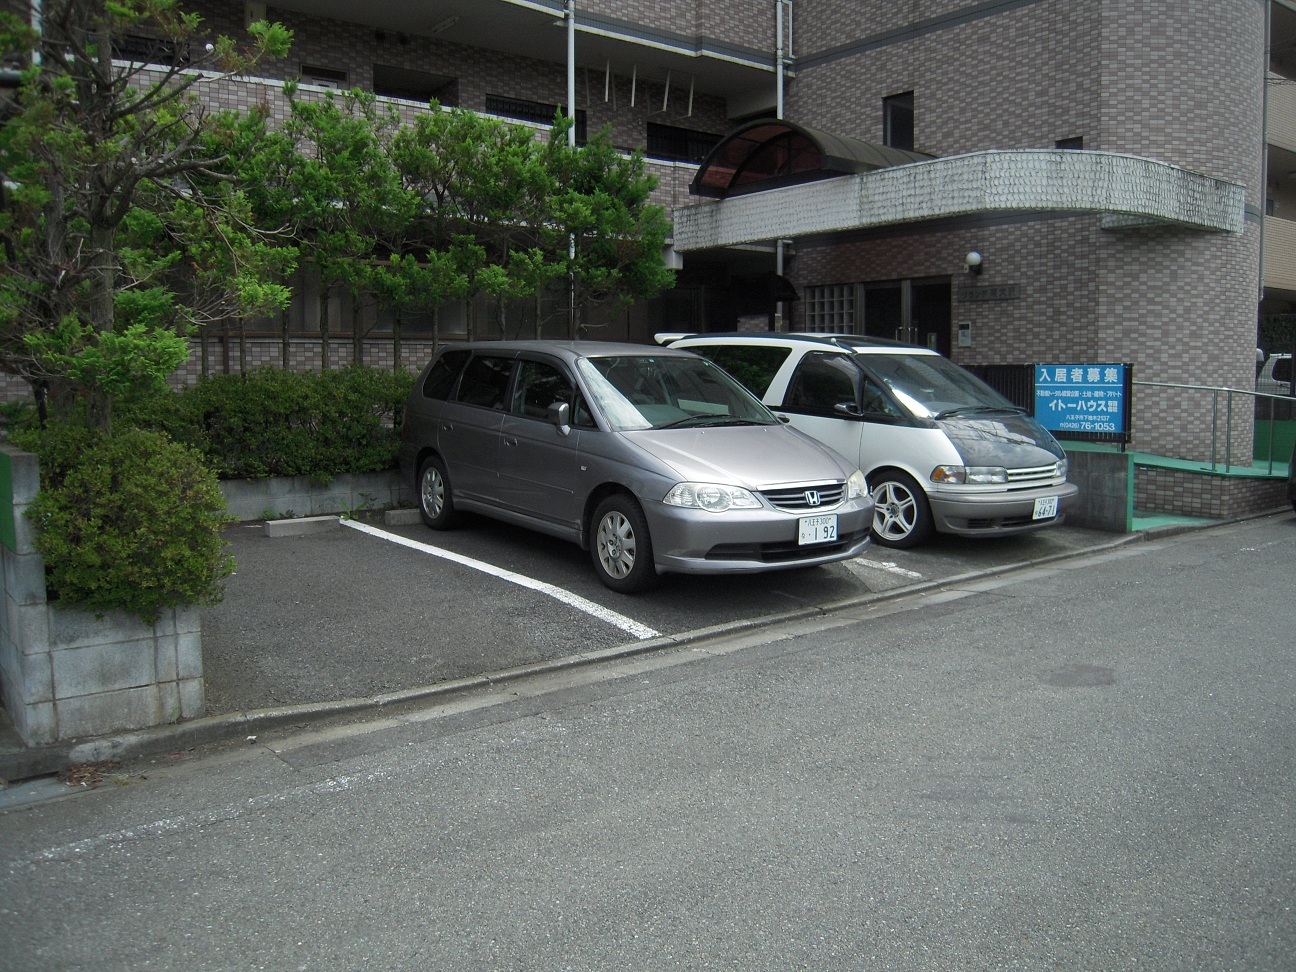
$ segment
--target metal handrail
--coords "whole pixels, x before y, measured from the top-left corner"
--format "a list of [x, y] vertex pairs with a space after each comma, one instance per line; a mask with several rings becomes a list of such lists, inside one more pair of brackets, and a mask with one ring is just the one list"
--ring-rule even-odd
[[1262, 398], [1270, 401], [1268, 421], [1268, 474], [1273, 475], [1274, 457], [1273, 444], [1275, 424], [1274, 403], [1278, 401], [1288, 401], [1296, 404], [1296, 397], [1227, 387], [1176, 383], [1141, 381], [1136, 380], [1132, 384], [1136, 386], [1170, 388], [1199, 391], [1208, 391], [1212, 393], [1212, 448], [1211, 471], [1216, 472], [1219, 464], [1217, 457], [1218, 452], [1219, 400], [1221, 391], [1226, 394], [1225, 453], [1224, 472], [1231, 470], [1231, 437], [1234, 395], [1242, 395], [1257, 400]]

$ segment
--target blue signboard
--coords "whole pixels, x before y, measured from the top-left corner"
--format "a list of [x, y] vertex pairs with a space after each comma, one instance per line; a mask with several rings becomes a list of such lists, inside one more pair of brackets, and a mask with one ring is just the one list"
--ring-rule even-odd
[[1034, 367], [1035, 418], [1049, 430], [1083, 437], [1128, 439], [1129, 398], [1132, 367], [1127, 364], [1041, 364]]

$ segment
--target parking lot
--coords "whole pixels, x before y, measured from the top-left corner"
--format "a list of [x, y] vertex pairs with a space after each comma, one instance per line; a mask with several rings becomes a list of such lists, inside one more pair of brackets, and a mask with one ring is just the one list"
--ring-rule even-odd
[[666, 575], [656, 590], [635, 596], [616, 595], [597, 580], [586, 553], [574, 545], [478, 517], [467, 517], [460, 528], [437, 533], [420, 524], [387, 527], [379, 518], [305, 536], [270, 538], [258, 523], [232, 526], [227, 534], [239, 568], [227, 583], [225, 602], [203, 611], [203, 638], [209, 714], [374, 696], [493, 672], [642, 640], [815, 608], [1121, 542], [1118, 536], [1063, 526], [1012, 538], [973, 540], [939, 536], [928, 545], [907, 552], [872, 545], [861, 558], [832, 565], [741, 576], [705, 577]]

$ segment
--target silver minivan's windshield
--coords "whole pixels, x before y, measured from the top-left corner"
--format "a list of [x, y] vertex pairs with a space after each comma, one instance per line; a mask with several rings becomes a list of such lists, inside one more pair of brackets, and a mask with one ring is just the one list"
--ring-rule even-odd
[[576, 364], [590, 398], [614, 429], [621, 431], [675, 428], [692, 428], [731, 425], [772, 425], [778, 423], [766, 407], [716, 365], [700, 357], [669, 355], [617, 355], [582, 358]]
[[969, 372], [938, 355], [870, 353], [862, 363], [871, 374], [880, 381], [916, 416], [940, 419], [960, 415], [997, 412], [1024, 412]]

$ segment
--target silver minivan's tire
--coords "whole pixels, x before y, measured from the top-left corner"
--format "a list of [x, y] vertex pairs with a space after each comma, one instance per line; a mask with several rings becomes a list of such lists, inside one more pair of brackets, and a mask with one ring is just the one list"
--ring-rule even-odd
[[424, 523], [433, 529], [442, 530], [447, 529], [453, 525], [456, 517], [450, 483], [443, 462], [435, 455], [424, 460], [420, 468], [415, 486], [419, 504], [420, 513]]
[[603, 500], [596, 509], [591, 524], [591, 559], [600, 581], [610, 589], [622, 593], [637, 593], [654, 587], [658, 581], [646, 518], [634, 498], [624, 494], [615, 494]]
[[875, 542], [884, 546], [901, 549], [913, 547], [928, 540], [934, 531], [933, 519], [925, 493], [910, 476], [897, 470], [888, 470], [869, 476], [875, 507], [872, 535]]

